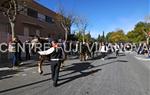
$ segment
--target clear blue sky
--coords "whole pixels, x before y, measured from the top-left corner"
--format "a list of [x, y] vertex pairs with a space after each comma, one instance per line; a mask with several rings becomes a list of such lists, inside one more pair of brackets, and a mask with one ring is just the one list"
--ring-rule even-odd
[[58, 5], [59, 3], [63, 6], [65, 10], [69, 12], [71, 11], [76, 15], [78, 15], [86, 18], [89, 24], [88, 29], [93, 37], [97, 37], [99, 35], [97, 34], [102, 34], [102, 31], [105, 31], [105, 33], [113, 31], [119, 28], [119, 29], [123, 29], [126, 33], [131, 30], [133, 29], [135, 24], [140, 21], [144, 21], [144, 17], [148, 15], [149, 14], [150, 16], [150, 0], [37, 0], [39, 3], [55, 11], [59, 10], [58, 9]]

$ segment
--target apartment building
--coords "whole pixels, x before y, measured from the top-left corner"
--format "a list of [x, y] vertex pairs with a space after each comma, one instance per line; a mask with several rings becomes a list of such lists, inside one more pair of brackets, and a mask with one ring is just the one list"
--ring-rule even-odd
[[[17, 18], [15, 24], [15, 33], [23, 43], [26, 40], [30, 40], [36, 35], [40, 36], [41, 37], [46, 37], [50, 36], [52, 39], [55, 38], [60, 39], [64, 39], [65, 35], [65, 31], [63, 27], [61, 25], [60, 21], [58, 20], [58, 16], [59, 17], [57, 13], [41, 5], [34, 0], [24, 0], [26, 3], [26, 8], [17, 15]], [[11, 36], [11, 30], [9, 22], [7, 17], [0, 13], [0, 43], [4, 42], [8, 42], [10, 40]], [[0, 7], [4, 2], [2, 1], [8, 1], [6, 0], [0, 0]], [[2, 57], [6, 58], [7, 54], [3, 54], [6, 56], [2, 56], [0, 53], [1, 57], [0, 61], [1, 60], [3, 59]], [[19, 8], [21, 8], [24, 6], [18, 5]]]

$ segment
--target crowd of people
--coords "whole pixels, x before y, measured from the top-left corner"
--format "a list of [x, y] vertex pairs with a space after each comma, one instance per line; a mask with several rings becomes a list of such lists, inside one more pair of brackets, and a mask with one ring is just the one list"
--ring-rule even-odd
[[[79, 57], [81, 61], [85, 61], [89, 59], [93, 58], [99, 54], [102, 56], [102, 60], [104, 60], [105, 56], [108, 54], [115, 52], [116, 56], [119, 56], [119, 52], [130, 51], [134, 51], [138, 53], [136, 54], [149, 54], [149, 46], [144, 43], [139, 44], [125, 43], [114, 43], [116, 44], [101, 42], [96, 42], [88, 41], [84, 42], [76, 41], [64, 41], [60, 39], [59, 38], [58, 43], [62, 45], [61, 46], [63, 49], [65, 53], [67, 59], [68, 54], [69, 55], [75, 56], [79, 56]], [[36, 52], [40, 50], [40, 51], [47, 50], [43, 47], [43, 43], [48, 43], [47, 46], [47, 47], [51, 47], [51, 43], [53, 40], [49, 38], [42, 40], [39, 41], [40, 38], [37, 36], [35, 36], [31, 41], [27, 40], [23, 43], [17, 38], [19, 37], [14, 37], [14, 39], [8, 44], [13, 43], [15, 43], [10, 45], [9, 46], [9, 52], [13, 53], [12, 54], [12, 62], [13, 66], [18, 66], [20, 61], [22, 61], [22, 52], [24, 52], [25, 56], [25, 60], [30, 60], [32, 55], [36, 54]], [[38, 42], [42, 43], [42, 45], [41, 49], [38, 48], [34, 49], [34, 44], [32, 43], [38, 43]], [[25, 48], [23, 51], [22, 47], [26, 47]], [[23, 46], [24, 45], [26, 46]]]
[[[69, 56], [77, 56], [80, 60], [81, 61], [86, 61], [92, 59], [93, 59], [98, 56], [100, 56], [101, 60], [106, 60], [106, 56], [110, 54], [115, 53], [116, 58], [118, 55], [119, 57], [120, 52], [131, 51], [131, 52], [134, 51], [138, 53], [136, 54], [149, 54], [149, 46], [143, 43], [143, 44], [122, 43], [116, 43], [114, 44], [106, 42], [97, 42], [87, 41], [83, 42], [77, 41], [64, 41], [60, 39], [58, 40], [53, 40], [49, 38], [44, 39], [37, 36], [36, 36], [30, 41], [28, 40], [23, 43], [20, 41], [18, 37], [14, 37], [14, 39], [8, 44], [10, 44], [8, 48], [9, 48], [9, 52], [11, 52], [12, 56], [12, 65], [15, 66], [19, 66], [19, 62], [20, 64], [23, 58], [21, 56], [24, 51], [25, 55], [25, 60], [30, 60], [33, 55], [37, 55], [40, 57], [37, 57], [40, 61], [38, 70], [41, 75], [43, 72], [42, 68], [42, 64], [46, 57], [51, 63], [52, 78], [54, 81], [54, 87], [55, 85], [56, 87], [59, 74], [59, 70], [61, 66], [61, 65], [68, 57]], [[37, 52], [41, 51], [46, 52], [45, 54], [41, 55]], [[53, 51], [54, 52], [50, 51], [50, 53], [47, 53], [50, 48], [54, 48]], [[24, 48], [24, 49], [22, 48], [23, 46]], [[34, 60], [36, 60], [35, 58]], [[40, 45], [42, 46], [39, 46]]]

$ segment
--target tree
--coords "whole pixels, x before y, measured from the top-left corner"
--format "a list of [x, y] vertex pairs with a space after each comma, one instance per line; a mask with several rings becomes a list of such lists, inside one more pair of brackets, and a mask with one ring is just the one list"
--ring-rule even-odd
[[82, 18], [78, 16], [75, 21], [75, 24], [76, 26], [83, 36], [81, 37], [83, 37], [82, 40], [84, 43], [85, 41], [85, 32], [87, 28], [88, 24], [87, 20], [84, 18]]
[[14, 38], [15, 34], [14, 27], [15, 29], [15, 24], [17, 16], [17, 14], [18, 14], [22, 11], [24, 10], [26, 3], [24, 0], [1, 0], [0, 11], [1, 12], [6, 16], [7, 16], [11, 27], [12, 38]]
[[144, 27], [147, 28], [143, 30], [143, 31], [147, 39], [146, 38], [147, 42], [148, 46], [149, 45], [150, 35], [149, 36], [150, 28], [150, 15], [146, 16], [145, 19], [146, 26]]
[[105, 32], [103, 31], [102, 41], [105, 42]]
[[134, 31], [129, 31], [126, 36], [128, 37], [128, 41], [131, 42], [137, 43], [138, 42], [135, 36], [137, 35], [134, 35]]
[[[112, 43], [125, 42], [127, 41], [127, 38], [126, 35], [124, 34], [123, 30], [117, 30], [118, 31], [112, 32], [109, 34], [109, 38], [108, 38], [109, 39], [109, 42], [112, 42]], [[107, 37], [108, 37], [108, 36]]]
[[102, 42], [103, 40], [103, 35], [102, 37], [99, 33], [97, 40], [98, 42]]
[[140, 22], [138, 22], [135, 26], [133, 31], [128, 32], [127, 37], [128, 37], [130, 41], [137, 43], [139, 43], [141, 41], [147, 41], [147, 45], [149, 42], [149, 37], [148, 33], [150, 30], [150, 23]]
[[71, 32], [71, 26], [75, 23], [76, 17], [74, 14], [66, 11], [65, 10], [61, 4], [60, 3], [59, 1], [58, 3], [58, 19], [56, 20], [60, 21], [61, 25], [65, 31], [65, 40], [69, 39], [68, 38], [68, 36]]
[[110, 38], [112, 33], [114, 32], [109, 32], [108, 34], [107, 32], [106, 38], [107, 42], [111, 42]]
[[82, 41], [83, 39], [82, 40], [83, 36], [81, 32], [77, 32], [76, 35], [76, 36], [78, 40], [78, 41]]
[[86, 34], [85, 35], [85, 41], [90, 42], [88, 41], [92, 41], [92, 38], [90, 32]]

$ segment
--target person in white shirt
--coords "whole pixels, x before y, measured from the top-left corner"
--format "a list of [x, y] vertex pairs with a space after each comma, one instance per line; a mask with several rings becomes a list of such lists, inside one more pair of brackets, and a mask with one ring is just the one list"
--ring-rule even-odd
[[119, 46], [116, 42], [114, 47], [115, 49], [116, 56], [119, 56]]
[[103, 43], [102, 42], [100, 49], [100, 51], [102, 55], [102, 60], [105, 60], [105, 57], [107, 53], [108, 47]]

